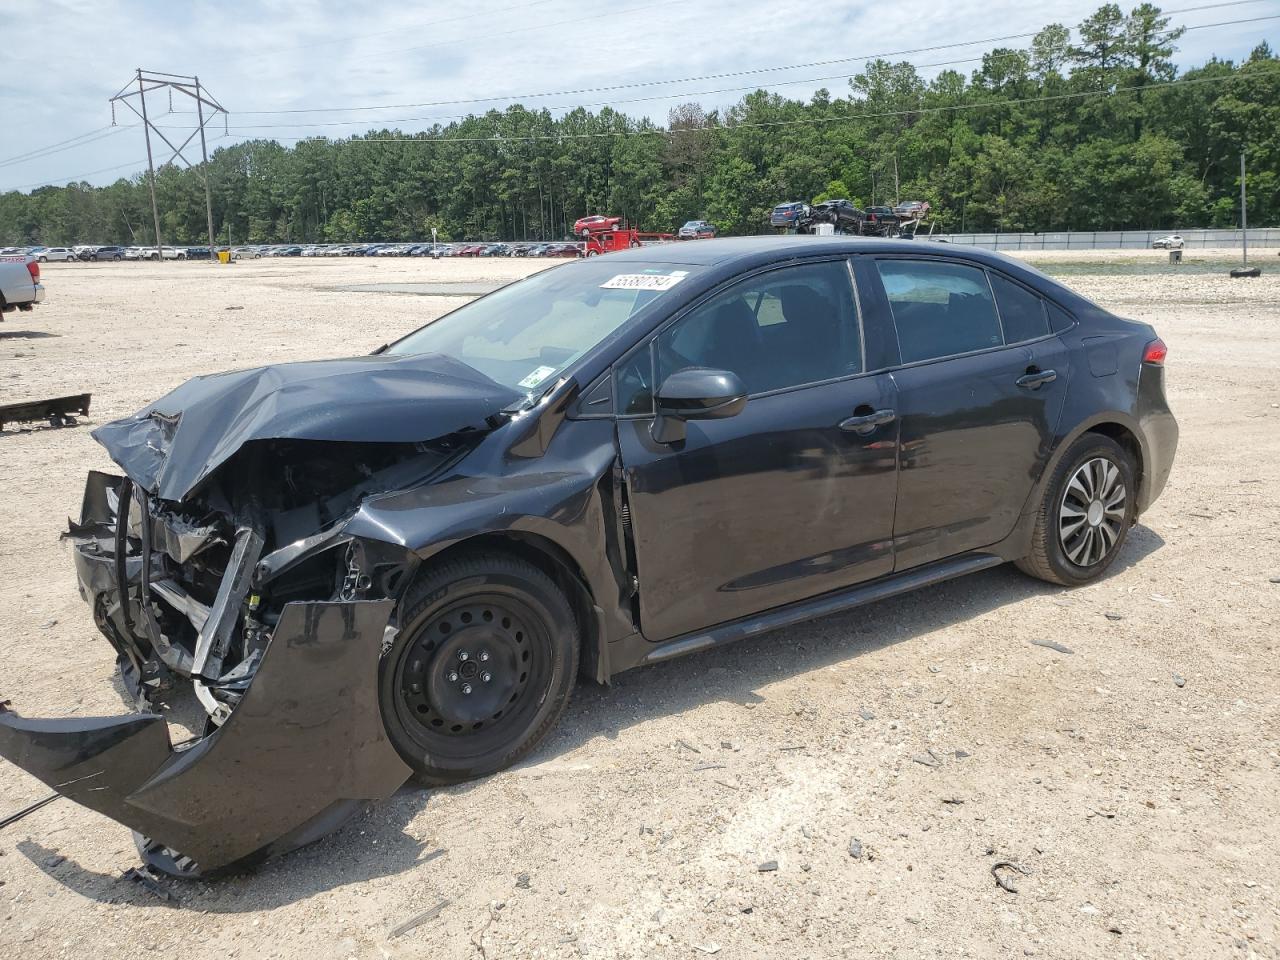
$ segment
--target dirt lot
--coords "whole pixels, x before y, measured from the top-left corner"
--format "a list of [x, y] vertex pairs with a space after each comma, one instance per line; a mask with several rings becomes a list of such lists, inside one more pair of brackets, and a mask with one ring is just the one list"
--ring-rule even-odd
[[[1233, 281], [1217, 273], [1171, 276], [1073, 275], [1068, 282], [1122, 314], [1154, 322], [1169, 345], [1170, 400], [1182, 424], [1181, 450], [1166, 494], [1142, 520], [1114, 571], [1096, 586], [1069, 592], [1026, 579], [1010, 567], [621, 677], [611, 689], [581, 686], [564, 722], [527, 765], [469, 786], [430, 792], [407, 788], [338, 834], [251, 875], [215, 883], [171, 884], [173, 904], [118, 876], [137, 860], [126, 829], [63, 800], [0, 832], [0, 953], [12, 957], [367, 958], [544, 957], [1280, 957], [1280, 391], [1280, 263], [1258, 281]], [[349, 283], [508, 279], [541, 266], [523, 261], [359, 260], [196, 264], [48, 265], [48, 303], [0, 324], [0, 397], [14, 399], [93, 391], [93, 424], [128, 413], [195, 373], [273, 361], [363, 352], [447, 310], [457, 299], [336, 291]], [[76, 593], [71, 561], [56, 537], [78, 505], [85, 470], [110, 464], [85, 429], [14, 431], [0, 433], [0, 693], [27, 715], [110, 714], [121, 710], [109, 651]], [[0, 764], [0, 816], [45, 795], [46, 788], [13, 767]], [[1021, 865], [1013, 893], [997, 887], [990, 868], [1002, 860]], [[439, 915], [393, 940], [393, 927], [443, 900]], [[1133, 259], [1128, 253], [1066, 257], [1078, 263]], [[1029, 643], [1050, 638], [1075, 651], [1067, 655]]]

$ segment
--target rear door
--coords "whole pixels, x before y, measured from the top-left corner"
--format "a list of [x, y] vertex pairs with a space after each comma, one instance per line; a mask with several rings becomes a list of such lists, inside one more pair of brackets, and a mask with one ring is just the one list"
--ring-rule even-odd
[[976, 265], [942, 258], [880, 258], [868, 272], [878, 308], [891, 318], [897, 333], [902, 364], [893, 372], [900, 423], [900, 458], [894, 539], [898, 570], [995, 544], [1011, 532], [1051, 452], [1069, 378], [1068, 350], [1050, 331], [1044, 301], [1020, 283]]
[[[897, 426], [892, 417], [893, 383], [884, 373], [866, 373], [864, 341], [847, 261], [838, 259], [785, 266], [729, 283], [678, 318], [616, 369], [618, 430], [639, 577], [642, 632], [657, 642], [891, 572]], [[751, 395], [743, 412], [729, 419], [688, 422], [686, 440], [665, 445], [653, 439], [653, 384], [690, 365], [730, 370], [741, 377]], [[854, 425], [850, 417], [888, 414], [883, 423]]]

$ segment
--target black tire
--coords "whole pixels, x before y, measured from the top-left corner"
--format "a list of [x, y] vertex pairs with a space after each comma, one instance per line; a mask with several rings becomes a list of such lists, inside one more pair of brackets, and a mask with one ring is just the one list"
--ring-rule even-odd
[[43, 263], [47, 263], [47, 257], [45, 256], [41, 256], [38, 258], [38, 262]]
[[553, 727], [567, 704], [577, 675], [580, 631], [568, 600], [549, 576], [525, 560], [499, 552], [476, 552], [428, 568], [409, 589], [397, 613], [399, 632], [380, 663], [379, 696], [381, 713], [390, 740], [420, 783], [443, 786], [487, 775], [513, 765], [529, 753]]
[[[1023, 572], [1047, 582], [1068, 586], [1086, 585], [1102, 576], [1120, 554], [1136, 516], [1136, 468], [1130, 453], [1109, 437], [1089, 432], [1072, 443], [1050, 479], [1037, 512], [1030, 553], [1015, 563]], [[1112, 481], [1109, 468], [1115, 468], [1116, 476]], [[1099, 472], [1098, 463], [1109, 465]]]

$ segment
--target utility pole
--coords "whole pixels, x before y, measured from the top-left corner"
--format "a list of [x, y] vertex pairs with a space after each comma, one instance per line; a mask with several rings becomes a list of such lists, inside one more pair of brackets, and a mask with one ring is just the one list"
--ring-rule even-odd
[[203, 110], [203, 100], [200, 94], [201, 89], [198, 76], [193, 78], [195, 82], [195, 92], [202, 156], [202, 164], [206, 203], [207, 219], [207, 228], [211, 261], [216, 261], [211, 198], [211, 192], [208, 175], [208, 161]]
[[[138, 68], [134, 78], [110, 99], [113, 127], [116, 121], [115, 106], [120, 102], [134, 112], [143, 122], [148, 158], [148, 175], [156, 234], [157, 257], [164, 260], [160, 234], [160, 222], [155, 186], [155, 168], [150, 137], [153, 132], [172, 150], [172, 154], [161, 166], [180, 160], [190, 169], [196, 170], [204, 182], [206, 203], [207, 227], [211, 257], [213, 261], [214, 234], [210, 185], [208, 175], [208, 159], [205, 126], [221, 113], [225, 132], [228, 113], [201, 85], [198, 77], [149, 71]], [[151, 121], [147, 108], [145, 93], [167, 88], [171, 102], [174, 90], [196, 101], [198, 126], [177, 146]], [[200, 139], [201, 159], [198, 165], [191, 162], [182, 152], [198, 134]], [[132, 102], [133, 98], [139, 99], [138, 108]], [[136, 81], [137, 89], [131, 89]]]
[[1243, 267], [1248, 268], [1247, 223], [1246, 169], [1246, 162], [1245, 153], [1243, 148], [1240, 155], [1240, 183], [1241, 205], [1241, 219], [1243, 254]]
[[139, 67], [136, 74], [139, 90], [139, 97], [141, 104], [141, 113], [144, 123], [144, 131], [148, 161], [148, 178], [150, 197], [153, 213], [157, 260], [163, 262], [163, 255], [161, 242], [160, 222], [156, 197], [154, 164], [150, 136], [150, 124], [147, 117], [142, 71]]

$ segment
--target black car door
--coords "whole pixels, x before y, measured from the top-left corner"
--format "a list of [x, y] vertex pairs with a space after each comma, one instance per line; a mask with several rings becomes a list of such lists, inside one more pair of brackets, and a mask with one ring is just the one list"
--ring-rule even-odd
[[899, 341], [902, 365], [893, 372], [900, 425], [900, 465], [894, 538], [897, 570], [995, 544], [1011, 532], [1050, 453], [1069, 378], [1067, 349], [1050, 331], [1042, 298], [1016, 282], [975, 265], [939, 258], [876, 258], [863, 275], [873, 309], [892, 317]]
[[[650, 641], [659, 641], [891, 572], [897, 423], [850, 421], [854, 416], [881, 421], [894, 406], [892, 381], [885, 374], [865, 373], [865, 344], [847, 261], [836, 259], [780, 267], [727, 284], [668, 325], [616, 368], [618, 431], [638, 571], [642, 631]], [[744, 411], [729, 419], [688, 422], [686, 439], [667, 445], [653, 439], [652, 386], [673, 372], [693, 366], [732, 370], [751, 394]]]

